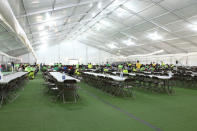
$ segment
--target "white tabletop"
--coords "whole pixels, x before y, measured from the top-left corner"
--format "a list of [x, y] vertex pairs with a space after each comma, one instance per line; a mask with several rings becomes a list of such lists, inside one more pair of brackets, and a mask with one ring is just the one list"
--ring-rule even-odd
[[134, 73], [127, 73], [131, 76], [136, 76], [136, 74]]
[[191, 76], [194, 76], [192, 77], [197, 76], [197, 72], [192, 72]]
[[171, 76], [156, 76], [157, 78], [165, 80], [170, 79], [173, 77]]
[[57, 72], [50, 72], [50, 76], [51, 75], [59, 82], [63, 82], [67, 80], [76, 80], [76, 82], [80, 82], [81, 81], [73, 77], [69, 76], [65, 74], [64, 73], [65, 77], [65, 80], [62, 79], [62, 77], [63, 73]]
[[83, 72], [86, 74], [93, 75], [97, 77], [98, 76], [106, 77], [111, 78], [116, 81], [125, 81], [126, 77], [115, 76], [107, 74], [98, 73], [88, 72]]
[[[148, 75], [140, 73], [137, 74], [143, 76], [148, 76], [152, 78], [153, 77], [157, 77], [159, 79], [164, 79], [162, 80], [166, 79], [164, 80], [170, 79], [173, 77], [171, 76], [166, 76], [152, 75]], [[136, 74], [134, 73], [129, 73], [130, 76], [136, 76]]]
[[13, 80], [17, 78], [21, 77], [26, 74], [28, 73], [26, 72], [17, 72], [15, 73], [3, 76], [2, 80], [0, 80], [0, 84], [4, 84], [8, 83]]

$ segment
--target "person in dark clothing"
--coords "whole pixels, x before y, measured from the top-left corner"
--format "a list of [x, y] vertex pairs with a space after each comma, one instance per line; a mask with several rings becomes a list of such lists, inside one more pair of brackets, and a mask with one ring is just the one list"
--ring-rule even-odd
[[14, 62], [11, 62], [12, 73], [14, 70]]

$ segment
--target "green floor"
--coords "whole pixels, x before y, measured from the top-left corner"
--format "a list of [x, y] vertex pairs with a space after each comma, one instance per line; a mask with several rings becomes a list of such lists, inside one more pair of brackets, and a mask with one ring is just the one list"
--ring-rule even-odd
[[[135, 91], [136, 99], [128, 98], [121, 98], [113, 97], [83, 83], [80, 83], [81, 89], [79, 89], [80, 101], [76, 104], [65, 104], [52, 102], [49, 96], [44, 93], [44, 87], [42, 86], [43, 80], [40, 73], [35, 79], [26, 84], [24, 91], [19, 91], [20, 96], [12, 103], [3, 106], [0, 110], [0, 131], [75, 131], [152, 131], [156, 130], [150, 127], [153, 126], [158, 128], [163, 131], [197, 131], [197, 123], [196, 125], [197, 117], [197, 90], [178, 88], [176, 88], [176, 95], [170, 96], [162, 94], [157, 94], [141, 91]], [[131, 118], [136, 117], [140, 119], [141, 121]], [[130, 118], [127, 113], [134, 115]], [[152, 126], [150, 126], [143, 123], [146, 122]], [[113, 108], [118, 106], [118, 109]]]

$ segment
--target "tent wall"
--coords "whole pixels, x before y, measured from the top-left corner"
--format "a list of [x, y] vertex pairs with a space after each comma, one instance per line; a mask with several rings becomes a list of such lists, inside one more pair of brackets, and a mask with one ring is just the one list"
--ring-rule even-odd
[[74, 59], [78, 60], [80, 64], [86, 64], [90, 62], [94, 64], [99, 64], [106, 63], [107, 59], [112, 56], [112, 55], [106, 52], [86, 45], [78, 42], [76, 41], [62, 41], [61, 44], [58, 44], [53, 46], [47, 47], [44, 45], [39, 47], [37, 53], [36, 51], [38, 58], [38, 63], [52, 64], [58, 62], [60, 62], [64, 64], [69, 64], [69, 61], [73, 59]]
[[189, 54], [177, 54], [167, 55], [151, 56], [146, 57], [132, 58], [128, 59], [134, 61], [140, 60], [139, 61], [144, 64], [148, 64], [152, 62], [162, 63], [160, 62], [162, 61], [167, 64], [175, 64], [176, 60], [180, 61], [178, 62], [185, 66], [197, 66], [197, 53], [191, 53]]
[[27, 63], [34, 64], [36, 61], [32, 54], [33, 53], [27, 53], [29, 54], [25, 54], [19, 57], [20, 59], [21, 57], [21, 62], [23, 63]]

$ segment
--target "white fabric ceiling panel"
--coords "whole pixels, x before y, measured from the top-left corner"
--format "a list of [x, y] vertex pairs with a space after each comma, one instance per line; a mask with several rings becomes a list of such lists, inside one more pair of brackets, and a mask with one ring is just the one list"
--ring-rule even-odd
[[[54, 45], [52, 44], [55, 40], [66, 39], [77, 39], [86, 44], [90, 44], [94, 47], [105, 49], [107, 47], [107, 51], [119, 53], [122, 55], [129, 55], [141, 53], [149, 53], [155, 51], [164, 49], [166, 53], [185, 52], [181, 47], [181, 43], [189, 42], [191, 43], [196, 41], [197, 19], [197, 0], [92, 0], [24, 0], [24, 8], [22, 8], [22, 1], [16, 0], [15, 4], [20, 4], [13, 8], [13, 10], [20, 10], [17, 17], [24, 29], [33, 44], [39, 43], [43, 44], [42, 37], [46, 38], [45, 44], [50, 43], [49, 45]], [[119, 48], [113, 49], [110, 48], [106, 45], [114, 42]], [[131, 39], [134, 45], [129, 46], [124, 42]], [[151, 37], [149, 37], [155, 33], [158, 40]], [[144, 43], [144, 47], [138, 46]], [[177, 48], [176, 49], [176, 44], [180, 44]], [[25, 11], [28, 14], [24, 14]], [[130, 52], [131, 48], [133, 52]], [[45, 34], [44, 36], [40, 34]]]
[[148, 6], [150, 6], [150, 4], [153, 4], [149, 1], [143, 0], [133, 0], [126, 2], [124, 5], [124, 6], [133, 11], [137, 13], [138, 12], [142, 11], [143, 10]]
[[178, 15], [182, 15], [186, 18], [189, 18], [196, 15], [197, 14], [197, 1], [195, 0], [193, 1], [196, 1], [196, 3], [192, 5], [185, 8], [179, 10], [174, 13], [177, 13]]
[[132, 16], [132, 14], [131, 14], [127, 11], [121, 8], [117, 8], [114, 12], [113, 11], [111, 15], [110, 15], [113, 19], [114, 17], [120, 20], [125, 20], [126, 17], [126, 19]]
[[[72, 16], [73, 14], [73, 10], [76, 8], [72, 7], [68, 7], [70, 8], [66, 8], [61, 10], [57, 10], [53, 11], [53, 18], [58, 18], [56, 19], [61, 18], [65, 18], [65, 19]], [[81, 13], [80, 12], [80, 14], [81, 14]], [[78, 14], [77, 13], [77, 15], [78, 15]]]
[[149, 22], [144, 22], [146, 23], [143, 23], [132, 28], [133, 29], [137, 31], [137, 32], [141, 32], [151, 29], [155, 27], [155, 25]]
[[79, 0], [56, 0], [56, 6], [63, 6], [73, 4], [77, 4]]
[[190, 30], [182, 30], [175, 33], [177, 34], [177, 35], [182, 37], [186, 36], [195, 35], [196, 33], [194, 31]]
[[51, 13], [41, 13], [41, 14], [29, 16], [28, 18], [29, 22], [33, 24], [33, 25], [38, 24], [46, 23], [46, 22], [50, 20], [47, 20], [47, 17], [51, 15]]
[[150, 19], [154, 18], [155, 17], [159, 16], [167, 12], [167, 11], [157, 6], [152, 6], [154, 7], [149, 8], [146, 10], [145, 10], [138, 14], [141, 15], [143, 17]]
[[53, 9], [52, 8], [51, 4], [52, 5], [53, 4], [53, 0], [24, 0], [24, 5], [27, 13], [38, 11], [43, 10]]
[[154, 19], [155, 22], [162, 25], [168, 24], [168, 23], [179, 20], [179, 18], [174, 15], [170, 13], [166, 14], [157, 18]]
[[194, 4], [197, 2], [196, 0], [180, 0], [182, 1], [178, 0], [164, 0], [165, 1], [161, 2], [161, 5], [167, 8], [174, 9], [179, 9], [189, 5]]
[[194, 37], [188, 37], [188, 39], [196, 43], [197, 46], [197, 34], [195, 35], [192, 36]]
[[173, 32], [175, 32], [183, 29], [184, 28], [188, 28], [188, 24], [184, 21], [182, 20], [177, 21], [166, 25], [165, 26], [166, 28]]
[[89, 9], [89, 7], [90, 9], [89, 4], [84, 5], [80, 6], [74, 10], [74, 15], [76, 15], [82, 13], [86, 13]]
[[6, 31], [0, 24], [0, 32], [5, 32]]
[[8, 0], [8, 1], [12, 8], [13, 12], [15, 15], [15, 16], [19, 17], [18, 16], [26, 14], [25, 13], [25, 12], [22, 0]]
[[131, 16], [130, 18], [126, 19], [123, 23], [129, 26], [133, 26], [140, 23], [144, 22], [144, 20], [136, 16]]

